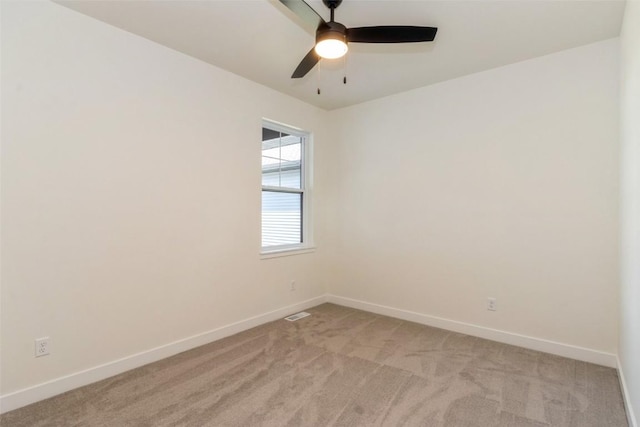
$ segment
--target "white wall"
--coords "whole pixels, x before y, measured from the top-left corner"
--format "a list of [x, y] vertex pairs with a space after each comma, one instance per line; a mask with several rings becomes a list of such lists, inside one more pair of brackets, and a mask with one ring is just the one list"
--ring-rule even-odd
[[[338, 229], [340, 244], [336, 255], [341, 267], [330, 287], [333, 294], [419, 313], [614, 354], [617, 346], [618, 220], [618, 39], [612, 39], [332, 112], [330, 118], [337, 126], [335, 137], [341, 148], [336, 169], [341, 179]], [[498, 312], [486, 311], [486, 297], [497, 297]]]
[[[326, 147], [324, 112], [311, 106], [171, 50], [49, 2], [2, 2], [2, 338], [1, 395], [6, 394], [324, 294], [322, 250], [310, 254], [265, 260], [260, 260], [260, 156], [261, 122], [263, 116], [314, 132], [316, 161], [325, 163], [331, 156]], [[315, 173], [315, 233], [322, 248], [328, 175], [320, 170]], [[34, 359], [34, 337], [50, 336], [52, 355]], [[289, 281], [297, 280], [297, 291], [289, 292]]]
[[621, 311], [619, 356], [621, 364], [620, 369], [623, 374], [627, 388], [627, 394], [630, 411], [636, 416], [640, 415], [640, 1], [627, 1], [621, 39], [622, 52], [621, 69], [621, 199], [621, 296], [620, 301]]

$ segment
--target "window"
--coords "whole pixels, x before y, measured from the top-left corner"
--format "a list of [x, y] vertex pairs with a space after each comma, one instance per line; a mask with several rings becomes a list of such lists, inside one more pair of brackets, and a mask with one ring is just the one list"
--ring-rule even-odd
[[307, 162], [310, 142], [308, 133], [271, 122], [264, 122], [262, 130], [262, 249], [263, 253], [310, 248], [309, 205], [309, 182]]

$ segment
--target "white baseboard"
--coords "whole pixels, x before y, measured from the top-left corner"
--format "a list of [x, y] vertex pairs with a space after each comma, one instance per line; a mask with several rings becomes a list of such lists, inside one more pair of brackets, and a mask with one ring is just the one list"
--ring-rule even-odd
[[619, 380], [621, 388], [626, 411], [629, 427], [638, 427], [636, 419], [630, 399], [629, 392], [627, 387], [623, 369], [621, 362], [617, 356], [617, 367]]
[[174, 355], [246, 330], [274, 320], [282, 318], [293, 313], [313, 307], [327, 301], [326, 295], [323, 295], [228, 325], [136, 354], [82, 371], [78, 372], [40, 384], [0, 396], [0, 413], [4, 413], [59, 394], [80, 387]]
[[484, 327], [476, 325], [428, 315], [391, 307], [338, 296], [329, 294], [327, 298], [327, 302], [367, 311], [409, 321], [495, 341], [583, 361], [614, 368], [617, 367], [617, 356], [613, 354], [528, 336], [518, 334]]

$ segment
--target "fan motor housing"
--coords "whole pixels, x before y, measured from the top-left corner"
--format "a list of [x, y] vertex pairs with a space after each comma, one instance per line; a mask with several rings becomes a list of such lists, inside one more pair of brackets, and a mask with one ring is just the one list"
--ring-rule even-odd
[[316, 35], [316, 43], [328, 38], [339, 39], [346, 43], [347, 43], [346, 36], [347, 29], [344, 25], [334, 21], [330, 22], [326, 22], [326, 26], [322, 26], [317, 30]]

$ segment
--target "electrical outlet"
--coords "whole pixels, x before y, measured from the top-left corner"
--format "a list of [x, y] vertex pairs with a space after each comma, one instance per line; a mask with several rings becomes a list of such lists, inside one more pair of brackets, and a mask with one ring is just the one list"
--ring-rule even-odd
[[492, 311], [496, 311], [497, 309], [497, 302], [496, 298], [490, 297], [488, 298], [487, 299], [487, 310]]
[[51, 354], [50, 353], [50, 338], [48, 337], [43, 337], [45, 338], [40, 338], [35, 340], [35, 357], [39, 357], [47, 355]]
[[290, 291], [295, 291], [296, 289], [296, 283], [293, 279], [290, 283]]

